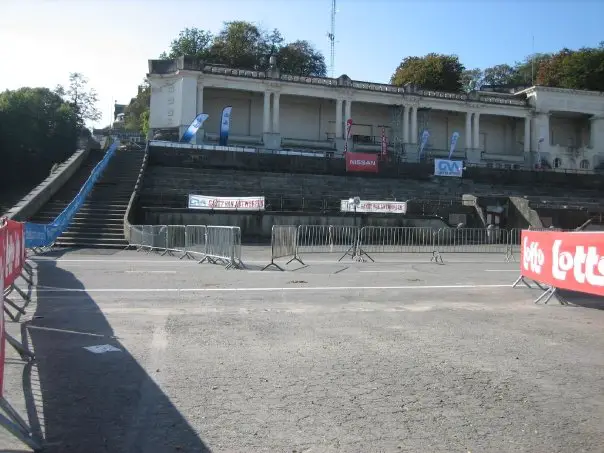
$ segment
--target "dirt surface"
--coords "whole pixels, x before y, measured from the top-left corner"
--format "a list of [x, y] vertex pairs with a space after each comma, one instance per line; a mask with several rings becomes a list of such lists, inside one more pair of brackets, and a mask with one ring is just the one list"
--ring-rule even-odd
[[[32, 424], [46, 436], [47, 452], [276, 452], [380, 452], [601, 452], [604, 441], [604, 304], [591, 300], [589, 306], [534, 305], [538, 290], [509, 287], [517, 276], [518, 263], [508, 263], [499, 255], [447, 255], [444, 266], [430, 263], [427, 254], [379, 258], [377, 263], [358, 263], [331, 255], [305, 256], [306, 267], [292, 262], [288, 272], [258, 271], [268, 262], [265, 248], [246, 249], [248, 271], [225, 270], [218, 266], [134, 252], [104, 253], [80, 251], [35, 258], [38, 291], [28, 309], [27, 328], [9, 322], [8, 330], [20, 339], [24, 331], [38, 362], [27, 371], [9, 347], [5, 381], [6, 397], [23, 415], [29, 413]], [[0, 448], [28, 451], [0, 431]], [[120, 350], [97, 355], [83, 348], [108, 344]]]

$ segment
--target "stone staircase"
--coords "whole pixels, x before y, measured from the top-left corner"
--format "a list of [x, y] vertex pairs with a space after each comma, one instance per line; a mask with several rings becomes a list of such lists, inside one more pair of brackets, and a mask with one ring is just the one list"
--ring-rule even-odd
[[[55, 247], [121, 248], [127, 245], [123, 231], [123, 222], [125, 213], [136, 182], [144, 155], [144, 151], [128, 151], [118, 150], [109, 163], [103, 174], [65, 232], [55, 241]], [[51, 223], [74, 198], [90, 174], [95, 165], [103, 158], [104, 151], [93, 150], [77, 172], [30, 221], [38, 223]]]

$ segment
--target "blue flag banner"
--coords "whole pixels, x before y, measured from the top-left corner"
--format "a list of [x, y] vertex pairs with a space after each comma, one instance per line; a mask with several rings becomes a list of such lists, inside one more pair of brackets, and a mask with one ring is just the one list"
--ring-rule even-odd
[[44, 247], [52, 245], [56, 240], [67, 228], [75, 215], [79, 210], [92, 190], [95, 184], [100, 177], [119, 146], [119, 141], [117, 141], [110, 146], [102, 160], [95, 166], [90, 175], [78, 193], [66, 208], [49, 224], [40, 224], [25, 222], [25, 248]]
[[450, 151], [448, 157], [449, 161], [455, 150], [458, 139], [460, 135], [458, 132], [454, 132], [451, 137], [450, 147]]
[[420, 144], [419, 157], [421, 158], [422, 155], [425, 147], [428, 141], [430, 134], [428, 130], [424, 130], [422, 134]]
[[232, 106], [228, 106], [224, 108], [221, 116], [220, 131], [219, 146], [227, 146], [230, 128]]
[[199, 113], [194, 119], [192, 123], [184, 133], [180, 141], [180, 142], [185, 143], [189, 143], [195, 135], [202, 125], [207, 119], [209, 116], [204, 113]]

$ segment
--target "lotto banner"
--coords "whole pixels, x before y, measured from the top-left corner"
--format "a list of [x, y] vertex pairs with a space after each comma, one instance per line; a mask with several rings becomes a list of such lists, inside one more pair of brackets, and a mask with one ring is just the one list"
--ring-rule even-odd
[[5, 257], [3, 265], [4, 273], [4, 282], [7, 287], [11, 285], [21, 275], [25, 259], [24, 228], [24, 223], [7, 220], [6, 226], [2, 230], [6, 230], [5, 235]]
[[[0, 397], [3, 397], [3, 379], [4, 373], [5, 351], [5, 339], [4, 316], [4, 299], [3, 301], [4, 293], [4, 272], [0, 272]], [[7, 228], [6, 226], [0, 224], [0, 269], [5, 269], [5, 251]]]
[[346, 160], [346, 172], [367, 172], [378, 173], [378, 157], [376, 154], [366, 153], [351, 152], [347, 152], [345, 156]]
[[604, 233], [588, 232], [556, 232], [523, 230], [521, 238], [521, 275], [528, 278], [557, 288], [597, 295], [604, 296]]

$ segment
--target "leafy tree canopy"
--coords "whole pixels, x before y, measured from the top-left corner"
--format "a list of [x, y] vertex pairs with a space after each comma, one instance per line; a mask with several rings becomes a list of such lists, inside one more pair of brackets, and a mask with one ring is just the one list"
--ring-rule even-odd
[[74, 152], [81, 132], [79, 114], [72, 104], [63, 100], [58, 94], [46, 88], [22, 88], [17, 90], [0, 93], [0, 159], [3, 163], [0, 167], [0, 186], [19, 186], [36, 184], [46, 177], [54, 163], [62, 162]]
[[178, 37], [173, 40], [168, 51], [161, 54], [160, 58], [175, 58], [181, 56], [192, 56], [200, 58], [211, 64], [222, 64], [229, 67], [240, 69], [268, 70], [270, 55], [276, 55], [278, 69], [284, 73], [302, 76], [326, 76], [326, 66], [324, 56], [307, 41], [300, 40], [289, 43], [284, 43], [284, 39], [278, 30], [266, 31], [252, 23], [244, 21], [226, 22], [221, 30], [215, 36], [207, 31], [195, 28], [187, 28], [181, 31]]
[[390, 82], [394, 85], [401, 86], [410, 83], [427, 90], [440, 90], [452, 92], [456, 92], [461, 91], [463, 86], [462, 77], [465, 68], [460, 62], [457, 56], [431, 53], [423, 57], [406, 57], [399, 65], [392, 76]]

